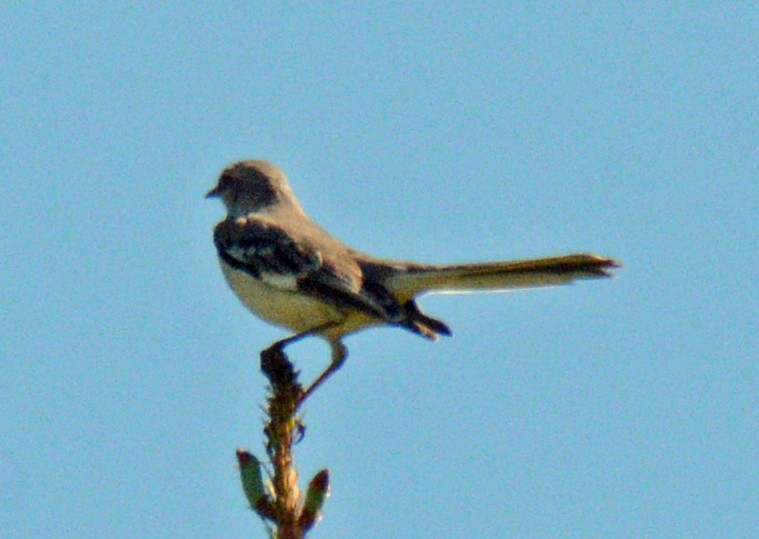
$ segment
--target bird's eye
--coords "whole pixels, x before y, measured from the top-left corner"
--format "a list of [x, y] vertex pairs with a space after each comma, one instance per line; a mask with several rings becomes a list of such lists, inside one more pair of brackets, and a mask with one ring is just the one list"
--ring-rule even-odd
[[219, 186], [222, 190], [223, 189], [230, 186], [233, 182], [233, 178], [228, 174], [222, 174], [222, 175], [219, 180]]

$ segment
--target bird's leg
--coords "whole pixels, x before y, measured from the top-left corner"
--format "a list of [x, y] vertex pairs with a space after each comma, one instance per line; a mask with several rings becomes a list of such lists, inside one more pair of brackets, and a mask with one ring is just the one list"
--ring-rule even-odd
[[265, 348], [264, 353], [271, 353], [277, 350], [280, 352], [288, 345], [302, 339], [302, 338], [317, 334], [337, 325], [339, 325], [335, 322], [330, 322], [319, 325], [276, 342], [266, 349]]
[[[305, 337], [317, 334], [337, 324], [335, 322], [329, 322], [291, 336], [276, 342], [262, 351], [260, 355], [261, 365], [261, 369], [264, 373], [273, 383], [281, 385], [288, 385], [294, 383], [297, 377], [292, 364], [284, 353], [284, 348], [288, 345], [293, 343]], [[323, 373], [320, 377], [320, 383], [339, 367], [339, 365], [333, 369], [328, 368], [329, 373]], [[333, 350], [332, 355], [334, 364], [336, 355], [334, 342], [332, 344]], [[314, 383], [309, 387], [309, 391], [315, 390]], [[342, 356], [348, 354], [344, 350]], [[305, 400], [301, 397], [298, 402]]]
[[339, 341], [330, 341], [332, 352], [330, 365], [321, 373], [301, 395], [296, 406], [299, 406], [322, 384], [334, 373], [342, 367], [348, 355], [347, 348]]

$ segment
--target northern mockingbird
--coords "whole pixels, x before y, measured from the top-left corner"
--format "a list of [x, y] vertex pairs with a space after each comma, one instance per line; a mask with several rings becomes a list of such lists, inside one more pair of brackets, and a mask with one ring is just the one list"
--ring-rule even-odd
[[262, 319], [293, 331], [295, 335], [274, 343], [266, 352], [281, 352], [286, 345], [308, 335], [316, 335], [328, 340], [332, 349], [330, 365], [303, 394], [301, 401], [343, 364], [348, 352], [342, 341], [344, 336], [373, 326], [388, 325], [400, 327], [430, 339], [452, 334], [445, 323], [423, 313], [415, 301], [416, 297], [427, 292], [497, 291], [565, 284], [577, 279], [610, 277], [608, 270], [619, 265], [613, 260], [589, 254], [576, 254], [539, 259], [452, 265], [435, 265], [381, 259], [358, 251], [337, 240], [309, 218], [296, 199], [282, 170], [273, 164], [258, 159], [235, 163], [223, 171], [216, 186], [205, 196], [221, 198], [228, 212], [227, 217], [214, 228], [214, 240], [223, 273], [230, 286], [244, 304]]

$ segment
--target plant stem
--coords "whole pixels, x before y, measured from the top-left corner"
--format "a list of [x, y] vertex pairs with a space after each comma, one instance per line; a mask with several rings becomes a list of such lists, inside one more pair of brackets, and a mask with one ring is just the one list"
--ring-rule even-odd
[[261, 353], [262, 370], [270, 381], [271, 393], [268, 397], [267, 413], [270, 420], [265, 429], [267, 440], [267, 448], [273, 469], [272, 483], [274, 492], [273, 506], [276, 525], [275, 538], [280, 539], [302, 539], [305, 532], [298, 523], [300, 496], [298, 485], [298, 475], [293, 465], [293, 447], [299, 428], [299, 422], [296, 417], [298, 402], [303, 391], [292, 364], [280, 349], [268, 349]]

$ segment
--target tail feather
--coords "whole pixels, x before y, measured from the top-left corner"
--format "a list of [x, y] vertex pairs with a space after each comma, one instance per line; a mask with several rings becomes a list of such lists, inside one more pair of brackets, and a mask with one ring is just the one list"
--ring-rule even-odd
[[422, 312], [414, 300], [409, 300], [404, 305], [405, 317], [404, 321], [401, 325], [413, 332], [435, 341], [440, 336], [451, 336], [452, 333], [450, 329], [445, 323]]
[[439, 293], [451, 292], [500, 291], [523, 288], [554, 286], [568, 283], [578, 279], [606, 278], [612, 276], [609, 270], [620, 266], [616, 261], [590, 254], [574, 254], [547, 258], [500, 262], [438, 266], [412, 266], [389, 277], [386, 282], [386, 286], [395, 292], [399, 298], [410, 298], [424, 292]]

